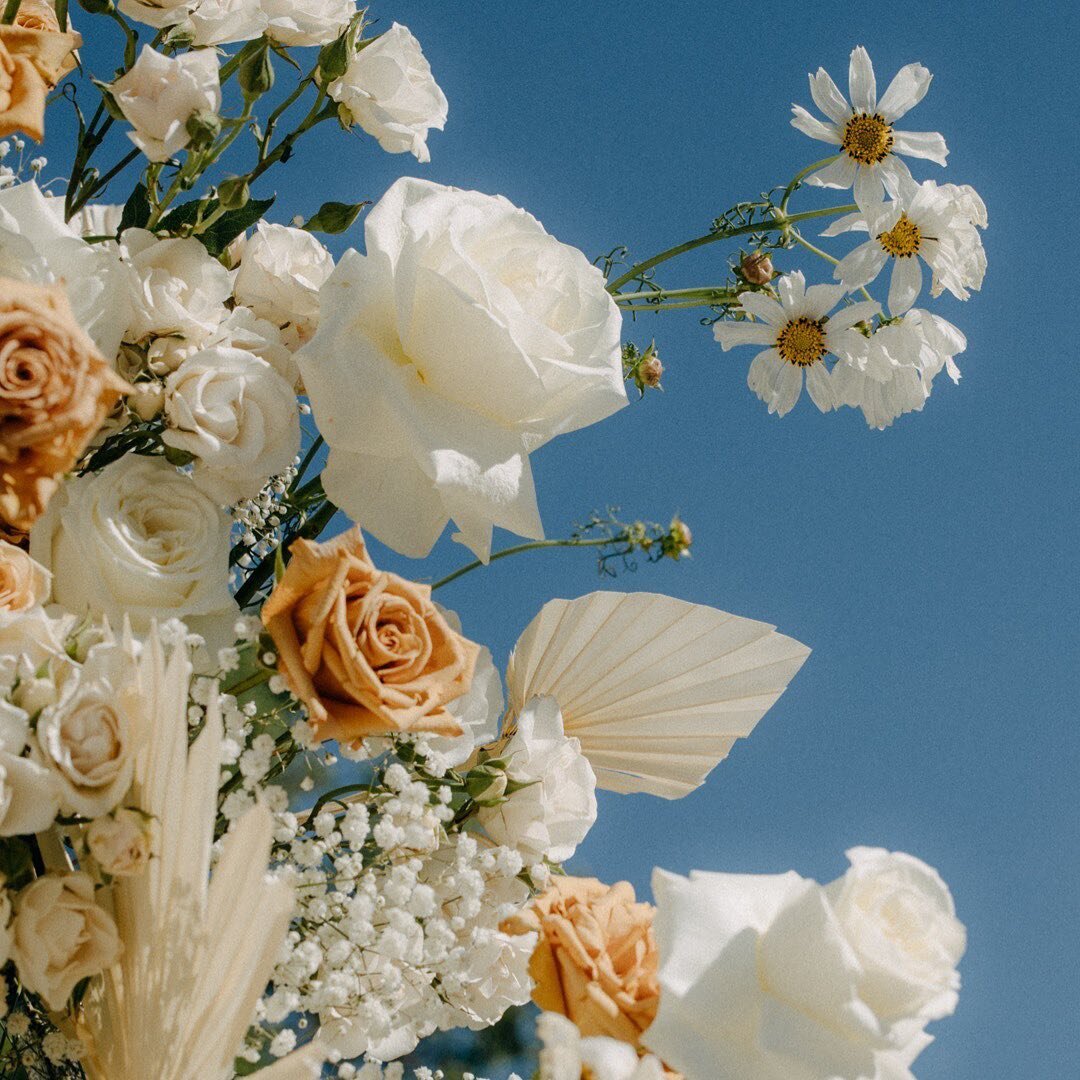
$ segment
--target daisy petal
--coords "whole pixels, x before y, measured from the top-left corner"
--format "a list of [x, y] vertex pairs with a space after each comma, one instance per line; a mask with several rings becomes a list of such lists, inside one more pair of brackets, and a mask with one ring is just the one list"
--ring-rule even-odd
[[818, 107], [830, 120], [839, 125], [845, 124], [852, 114], [851, 107], [825, 69], [820, 67], [816, 74], [810, 74], [809, 79], [811, 96]]
[[851, 187], [854, 182], [858, 166], [855, 161], [846, 155], [842, 155], [832, 162], [807, 178], [806, 182], [813, 185], [834, 188], [843, 189]]
[[827, 326], [827, 333], [849, 329], [857, 323], [871, 318], [880, 311], [880, 305], [875, 301], [860, 301], [849, 305], [843, 308], [830, 317]]
[[726, 322], [722, 321], [713, 324], [713, 331], [715, 340], [720, 343], [725, 352], [736, 346], [751, 344], [762, 345], [771, 344], [775, 338], [776, 334], [775, 330], [757, 323], [743, 322]]
[[859, 166], [854, 182], [853, 191], [856, 204], [865, 212], [870, 212], [883, 201], [882, 185], [883, 181], [880, 172], [880, 166]]
[[852, 231], [868, 231], [866, 220], [861, 212], [856, 212], [838, 217], [833, 223], [819, 234], [824, 237], [831, 237]]
[[922, 285], [922, 271], [920, 261], [914, 257], [896, 259], [893, 269], [888, 298], [889, 313], [895, 317], [906, 313], [912, 306], [920, 293]]
[[891, 124], [901, 117], [922, 100], [928, 89], [933, 77], [929, 70], [919, 63], [913, 63], [905, 66], [898, 71], [878, 104], [878, 112]]
[[792, 105], [793, 116], [791, 122], [792, 126], [814, 139], [837, 145], [841, 144], [842, 136], [835, 126], [829, 125], [812, 116], [806, 109], [798, 105]]
[[890, 154], [877, 167], [881, 181], [889, 195], [895, 199], [902, 198], [904, 193], [912, 187], [917, 186], [906, 163], [894, 154]]
[[775, 386], [784, 368], [788, 366], [775, 349], [768, 349], [756, 355], [748, 370], [747, 381], [748, 386], [763, 402], [771, 403], [775, 396]]
[[893, 153], [931, 160], [940, 165], [946, 165], [948, 150], [945, 140], [941, 134], [934, 132], [920, 132], [894, 131]]
[[[787, 320], [787, 316], [781, 306], [773, 299], [761, 293], [755, 292], [748, 292], [740, 295], [739, 300], [744, 310], [773, 327], [780, 328]], [[718, 323], [713, 326], [721, 325]]]
[[780, 300], [786, 316], [790, 315], [796, 306], [802, 303], [805, 296], [805, 278], [800, 270], [781, 276], [777, 284]]
[[803, 379], [803, 372], [801, 368], [784, 362], [783, 369], [779, 374], [775, 384], [773, 399], [769, 402], [769, 412], [775, 411], [779, 416], [784, 416], [794, 407], [802, 391]]
[[836, 408], [837, 404], [836, 396], [831, 381], [829, 372], [823, 363], [819, 361], [810, 366], [806, 371], [806, 389], [811, 399], [821, 412], [826, 412]]
[[814, 318], [820, 318], [826, 315], [841, 301], [848, 290], [845, 285], [817, 284], [807, 289], [802, 312]]
[[837, 280], [841, 281], [848, 290], [867, 285], [875, 279], [884, 267], [888, 259], [888, 255], [876, 240], [871, 240], [854, 249], [845, 256], [835, 268], [834, 275]]
[[874, 113], [876, 109], [876, 84], [874, 70], [868, 54], [864, 47], [858, 46], [851, 52], [849, 68], [849, 92], [852, 104], [856, 112]]

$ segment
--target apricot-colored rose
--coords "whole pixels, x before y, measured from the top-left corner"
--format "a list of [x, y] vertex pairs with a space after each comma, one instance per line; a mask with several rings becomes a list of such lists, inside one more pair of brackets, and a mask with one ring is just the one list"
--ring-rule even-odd
[[526, 909], [502, 925], [510, 933], [539, 931], [539, 942], [530, 961], [530, 973], [535, 983], [532, 999], [542, 1009], [569, 1017], [585, 1036], [608, 1036], [640, 1047], [640, 1035], [653, 1021], [659, 1004], [658, 955], [652, 927], [655, 908], [650, 904], [636, 902], [633, 887], [626, 881], [609, 886], [593, 878], [556, 877], [547, 891]]
[[15, 26], [41, 31], [59, 32], [60, 28], [53, 3], [42, 0], [22, 0], [14, 21]]
[[0, 612], [25, 612], [44, 602], [48, 594], [50, 586], [50, 574], [23, 549], [0, 538]]
[[72, 467], [121, 395], [128, 389], [75, 320], [63, 289], [58, 286], [36, 286], [0, 277], [0, 517], [10, 528], [27, 529], [40, 514], [59, 483], [59, 476]]
[[59, 32], [54, 13], [51, 26], [45, 27], [48, 18], [44, 11], [45, 5], [26, 3], [26, 14], [21, 9], [15, 24], [0, 26], [0, 138], [21, 131], [40, 143], [44, 136], [44, 114], [47, 95], [74, 66], [73, 52], [81, 45], [81, 37], [77, 33]]
[[455, 632], [430, 600], [430, 588], [376, 569], [368, 555], [358, 526], [328, 542], [297, 541], [291, 548], [292, 560], [262, 610], [262, 618], [278, 649], [278, 669], [295, 695], [305, 704], [320, 738], [354, 742], [365, 737], [398, 732], [425, 732], [457, 736], [463, 729], [443, 706], [468, 692], [480, 647]]

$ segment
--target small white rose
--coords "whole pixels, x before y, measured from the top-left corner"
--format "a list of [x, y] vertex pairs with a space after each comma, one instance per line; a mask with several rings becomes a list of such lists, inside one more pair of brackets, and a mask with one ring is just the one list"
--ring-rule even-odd
[[517, 719], [517, 729], [500, 753], [501, 757], [509, 760], [508, 771], [511, 780], [526, 785], [515, 792], [502, 804], [479, 810], [478, 818], [488, 835], [497, 843], [516, 848], [533, 860], [546, 858], [560, 863], [570, 858], [596, 820], [595, 776], [576, 739], [564, 736], [562, 717], [555, 698], [537, 697], [528, 702]]
[[48, 596], [50, 585], [50, 574], [24, 550], [0, 538], [0, 618], [4, 618], [6, 613], [22, 613], [42, 604]]
[[197, 487], [225, 506], [256, 495], [269, 477], [281, 472], [292, 463], [300, 445], [299, 417], [293, 388], [268, 363], [243, 350], [217, 346], [190, 355], [166, 381], [164, 443], [192, 454], [196, 458], [193, 477]]
[[294, 326], [301, 340], [309, 338], [317, 323], [319, 314], [319, 291], [334, 269], [333, 259], [328, 251], [311, 233], [297, 228], [260, 222], [254, 234], [246, 241], [233, 287], [235, 300], [278, 327]]
[[118, 0], [118, 7], [121, 13], [135, 20], [157, 28], [164, 28], [178, 24], [186, 18], [190, 9], [199, 0]]
[[294, 346], [285, 340], [285, 333], [271, 322], [257, 316], [247, 307], [238, 304], [228, 315], [213, 334], [206, 341], [206, 346], [225, 345], [251, 353], [270, 364], [291, 386], [296, 387], [299, 381], [299, 372], [293, 356]]
[[16, 756], [6, 750], [0, 751], [0, 836], [26, 835], [43, 831], [52, 825], [60, 808], [61, 786], [55, 775], [46, 767], [28, 758]]
[[145, 44], [134, 66], [111, 85], [111, 93], [116, 103], [134, 130], [128, 133], [130, 139], [152, 162], [165, 162], [189, 144], [191, 138], [187, 126], [189, 119], [198, 112], [217, 114], [222, 102], [217, 55], [213, 49], [201, 49], [169, 58]]
[[153, 852], [153, 837], [152, 820], [138, 811], [122, 808], [107, 816], [101, 817], [92, 822], [86, 832], [86, 847], [103, 872], [114, 877], [130, 877], [140, 875], [146, 868]]
[[431, 69], [418, 41], [406, 27], [395, 22], [390, 29], [352, 56], [345, 72], [328, 86], [329, 96], [346, 108], [353, 121], [376, 139], [384, 150], [391, 153], [411, 152], [422, 164], [431, 160], [426, 141], [429, 129], [443, 130], [449, 112], [446, 97], [432, 76]]
[[259, 0], [197, 0], [187, 20], [192, 30], [193, 42], [196, 46], [221, 45], [242, 41], [254, 40], [266, 30], [267, 19]]
[[20, 979], [27, 988], [40, 995], [52, 1010], [63, 1010], [76, 984], [83, 978], [97, 974], [114, 962], [120, 954], [121, 944], [116, 926], [111, 916], [95, 902], [93, 880], [84, 872], [66, 874], [46, 874], [21, 890], [16, 899], [16, 915], [13, 928], [13, 954]]
[[196, 238], [177, 238], [160, 240], [147, 230], [129, 229], [122, 234], [123, 248], [139, 280], [134, 313], [125, 336], [129, 341], [138, 341], [151, 335], [162, 337], [175, 336], [170, 347], [199, 345], [218, 328], [229, 314], [225, 304], [232, 292], [232, 276]]
[[356, 12], [356, 0], [262, 0], [262, 9], [268, 22], [267, 36], [287, 46], [307, 46], [328, 44], [338, 38]]
[[162, 459], [127, 455], [95, 474], [84, 476], [65, 483], [31, 533], [31, 551], [53, 574], [53, 601], [71, 613], [106, 616], [119, 627], [127, 616], [136, 632], [146, 632], [154, 619], [180, 618], [200, 634], [205, 620], [234, 622], [236, 607], [228, 590], [229, 518], [215, 502], [199, 490], [191, 477], [179, 472]]

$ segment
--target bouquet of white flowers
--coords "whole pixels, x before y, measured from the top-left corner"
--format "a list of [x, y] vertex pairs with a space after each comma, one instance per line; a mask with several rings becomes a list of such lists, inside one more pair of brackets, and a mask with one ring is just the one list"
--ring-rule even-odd
[[[597, 818], [596, 788], [676, 799], [695, 789], [782, 694], [810, 651], [764, 622], [653, 593], [606, 590], [546, 604], [523, 629], [505, 674], [434, 594], [495, 560], [548, 546], [596, 548], [601, 568], [687, 556], [691, 529], [597, 513], [566, 538], [544, 539], [529, 459], [547, 441], [600, 421], [662, 383], [659, 349], [625, 339], [624, 315], [698, 308], [723, 348], [754, 344], [749, 388], [781, 416], [806, 392], [821, 411], [857, 406], [873, 428], [922, 409], [941, 370], [957, 381], [962, 332], [918, 303], [924, 287], [964, 299], [982, 283], [985, 208], [973, 188], [913, 179], [905, 158], [946, 162], [943, 137], [895, 127], [928, 90], [931, 74], [917, 62], [902, 68], [879, 99], [867, 51], [853, 50], [848, 99], [822, 69], [809, 82], [823, 121], [795, 105], [793, 125], [834, 150], [786, 183], [717, 216], [704, 234], [637, 262], [622, 247], [592, 261], [503, 197], [401, 177], [376, 202], [324, 203], [288, 224], [275, 222], [262, 178], [321, 124], [364, 131], [385, 151], [429, 161], [428, 137], [447, 123], [448, 104], [415, 37], [345, 0], [79, 0], [1, 0], [0, 42], [0, 842], [0, 1069], [5, 1077], [192, 1080], [401, 1077], [401, 1059], [437, 1030], [487, 1028], [530, 998], [541, 1007], [539, 1076], [548, 1080], [901, 1080], [929, 1038], [925, 1025], [954, 1011], [965, 935], [946, 885], [912, 856], [858, 847], [843, 878], [824, 886], [796, 875], [655, 874], [655, 909], [621, 884], [567, 876], [562, 868]], [[375, 565], [364, 532], [405, 556], [425, 558], [450, 522], [476, 560], [427, 585]], [[46, 159], [27, 155], [52, 109], [74, 109], [78, 130], [66, 182], [45, 181]], [[726, 244], [729, 279], [710, 286], [667, 288], [655, 276], [686, 251]], [[94, 78], [78, 54], [83, 39], [116, 41], [117, 71]], [[853, 191], [853, 202], [797, 212], [792, 202], [806, 184]], [[363, 214], [363, 248], [334, 256], [319, 237], [355, 231]], [[824, 237], [866, 234], [836, 257], [805, 234], [825, 221]], [[828, 281], [808, 286], [796, 255], [825, 259]], [[523, 538], [493, 551], [494, 526]], [[323, 539], [339, 510], [356, 524]], [[868, 290], [887, 279], [884, 307]]]

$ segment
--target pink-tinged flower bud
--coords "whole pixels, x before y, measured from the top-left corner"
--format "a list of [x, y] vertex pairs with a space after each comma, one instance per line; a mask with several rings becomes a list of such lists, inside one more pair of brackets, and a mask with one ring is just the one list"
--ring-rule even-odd
[[771, 281], [774, 274], [774, 268], [770, 257], [767, 253], [759, 251], [745, 255], [740, 264], [739, 273], [747, 282], [758, 285], [764, 285]]
[[641, 383], [651, 388], [655, 388], [659, 386], [664, 371], [664, 367], [659, 358], [655, 354], [642, 362], [638, 369], [638, 373]]

